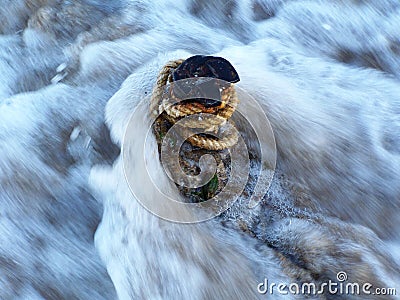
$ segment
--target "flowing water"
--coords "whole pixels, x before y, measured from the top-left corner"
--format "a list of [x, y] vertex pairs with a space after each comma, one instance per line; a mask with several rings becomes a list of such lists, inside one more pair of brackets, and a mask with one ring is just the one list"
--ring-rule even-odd
[[[337, 0], [333, 1], [245, 0], [112, 1], [88, 0], [0, 0], [0, 180], [0, 299], [116, 299], [249, 299], [268, 296], [257, 293], [257, 285], [266, 278], [271, 282], [315, 282], [318, 286], [336, 278], [338, 272], [346, 272], [350, 282], [369, 282], [375, 287], [394, 287], [400, 293], [400, 231], [400, 46], [400, 3], [396, 0]], [[125, 145], [127, 168], [120, 153], [129, 119], [135, 108], [143, 110], [135, 131], [146, 133], [150, 120], [146, 108], [137, 105], [151, 94], [159, 70], [169, 60], [188, 57], [196, 54], [223, 56], [233, 64], [242, 79], [237, 85], [258, 101], [268, 118], [275, 135], [277, 154], [277, 171], [266, 196], [257, 207], [250, 209], [245, 205], [247, 195], [242, 195], [232, 208], [214, 220], [199, 224], [177, 224], [165, 221], [148, 212], [133, 196], [125, 179], [124, 170], [142, 186], [141, 196], [156, 202], [157, 189], [145, 179], [140, 139], [134, 137]], [[177, 199], [182, 197], [162, 170], [154, 137], [149, 137], [147, 168], [156, 175], [157, 188], [167, 191]], [[317, 299], [377, 299], [377, 295], [325, 295], [312, 295]], [[275, 293], [272, 297], [291, 298]], [[180, 211], [183, 216], [192, 212]]]

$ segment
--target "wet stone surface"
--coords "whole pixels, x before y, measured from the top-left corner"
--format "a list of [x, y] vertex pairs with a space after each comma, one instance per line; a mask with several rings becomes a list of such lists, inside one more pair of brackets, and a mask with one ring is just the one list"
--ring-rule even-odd
[[[174, 84], [174, 93], [177, 98], [191, 98], [185, 102], [197, 102], [207, 107], [214, 107], [220, 105], [220, 101], [215, 99], [220, 99], [221, 89], [228, 87], [223, 84], [223, 81], [234, 83], [240, 81], [239, 76], [237, 72], [230, 62], [223, 58], [219, 57], [197, 55], [191, 57], [186, 60], [173, 72], [172, 77], [173, 81], [176, 82], [180, 80], [179, 84]], [[201, 78], [194, 84], [183, 81], [189, 78]], [[211, 78], [222, 80], [217, 82]], [[208, 97], [204, 97], [206, 92]]]

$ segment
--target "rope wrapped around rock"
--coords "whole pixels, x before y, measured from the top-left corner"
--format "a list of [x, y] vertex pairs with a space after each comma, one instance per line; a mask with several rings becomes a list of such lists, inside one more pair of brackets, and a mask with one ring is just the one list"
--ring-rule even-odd
[[235, 89], [232, 83], [221, 91], [221, 104], [217, 107], [207, 107], [199, 103], [183, 103], [172, 94], [168, 92], [168, 85], [173, 82], [172, 75], [173, 71], [181, 65], [185, 60], [179, 59], [168, 62], [161, 70], [158, 76], [157, 81], [152, 93], [150, 106], [151, 112], [167, 119], [170, 123], [174, 124], [181, 119], [193, 114], [201, 114], [200, 118], [196, 118], [196, 120], [185, 120], [186, 131], [192, 128], [201, 128], [205, 133], [191, 135], [187, 140], [194, 146], [209, 150], [217, 151], [232, 147], [238, 142], [238, 132], [235, 130], [229, 130], [221, 131], [220, 138], [215, 138], [210, 134], [216, 133], [223, 128], [224, 125], [234, 112], [239, 102]]

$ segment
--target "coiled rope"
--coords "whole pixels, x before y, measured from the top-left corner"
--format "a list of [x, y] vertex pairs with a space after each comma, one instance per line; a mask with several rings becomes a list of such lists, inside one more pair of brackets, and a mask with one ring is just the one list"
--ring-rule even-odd
[[[233, 114], [239, 102], [235, 89], [232, 83], [221, 91], [221, 105], [217, 107], [206, 107], [199, 103], [179, 103], [180, 99], [176, 98], [173, 94], [167, 92], [169, 84], [173, 82], [172, 78], [172, 74], [176, 68], [180, 66], [185, 60], [179, 59], [168, 62], [161, 70], [158, 76], [157, 81], [152, 93], [150, 106], [151, 112], [164, 118], [173, 124], [185, 117], [196, 114], [201, 114], [200, 118], [185, 121], [185, 129], [198, 128], [204, 130], [204, 133], [191, 135], [187, 140], [194, 146], [209, 150], [217, 151], [232, 147], [238, 142], [238, 134], [236, 130], [223, 130], [227, 121]], [[220, 139], [216, 138], [210, 134], [220, 132]], [[207, 115], [212, 114], [213, 116]]]

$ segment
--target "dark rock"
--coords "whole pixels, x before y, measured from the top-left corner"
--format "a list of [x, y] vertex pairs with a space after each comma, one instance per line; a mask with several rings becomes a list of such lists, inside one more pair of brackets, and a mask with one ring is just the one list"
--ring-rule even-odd
[[[186, 99], [185, 102], [197, 102], [207, 107], [214, 107], [220, 105], [220, 88], [224, 88], [224, 81], [231, 83], [235, 83], [240, 80], [238, 74], [230, 62], [223, 58], [219, 57], [197, 55], [187, 59], [173, 72], [172, 76], [174, 82], [178, 82], [174, 86], [174, 94], [177, 98]], [[196, 81], [188, 80], [184, 80], [191, 78], [200, 78]], [[221, 79], [217, 83], [214, 79]]]

